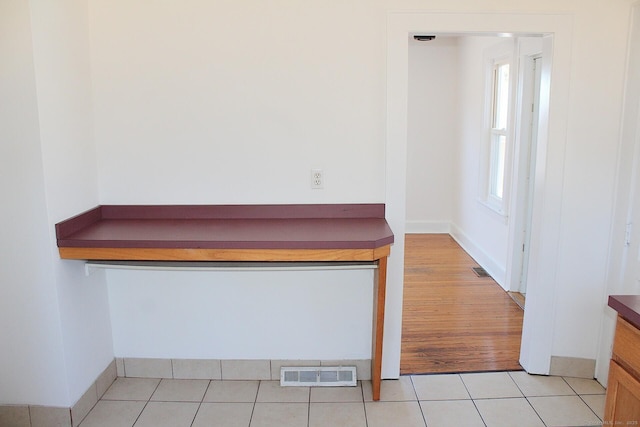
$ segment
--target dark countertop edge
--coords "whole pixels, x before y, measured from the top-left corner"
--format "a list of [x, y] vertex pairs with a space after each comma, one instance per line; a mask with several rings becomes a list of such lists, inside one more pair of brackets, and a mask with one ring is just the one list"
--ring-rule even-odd
[[169, 240], [152, 241], [136, 240], [92, 240], [70, 239], [58, 239], [58, 247], [89, 248], [152, 249], [257, 249], [267, 250], [272, 249], [337, 249], [374, 249], [390, 245], [395, 241], [392, 235], [387, 237], [375, 240], [315, 241], [290, 241], [285, 239], [277, 241], [191, 241]]
[[285, 238], [276, 241], [258, 240], [254, 241], [238, 240], [200, 240], [196, 241], [182, 240], [101, 240], [79, 239], [58, 239], [58, 247], [71, 248], [110, 248], [133, 249], [253, 249], [375, 249], [390, 245], [394, 242], [394, 236], [389, 229], [389, 235], [380, 238], [349, 240], [289, 240]]
[[619, 315], [625, 319], [634, 326], [640, 329], [640, 295], [611, 295], [608, 299], [608, 306], [617, 311]]

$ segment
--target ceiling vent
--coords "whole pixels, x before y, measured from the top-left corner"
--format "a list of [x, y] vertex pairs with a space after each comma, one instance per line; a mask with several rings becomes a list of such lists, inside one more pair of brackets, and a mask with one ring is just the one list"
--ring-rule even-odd
[[316, 387], [329, 386], [333, 387], [342, 386], [357, 386], [356, 371], [356, 367], [344, 367], [346, 366], [332, 367], [325, 366], [321, 367], [281, 367], [280, 386], [299, 386]]

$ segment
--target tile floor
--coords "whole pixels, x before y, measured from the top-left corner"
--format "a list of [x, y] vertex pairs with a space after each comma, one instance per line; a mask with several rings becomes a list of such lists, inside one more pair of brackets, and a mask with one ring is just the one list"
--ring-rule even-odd
[[383, 381], [380, 402], [372, 402], [370, 381], [359, 382], [358, 386], [329, 388], [281, 387], [277, 381], [183, 380], [173, 379], [117, 378], [79, 427], [179, 427], [183, 426], [196, 427], [368, 427], [508, 426], [600, 426], [604, 407], [605, 389], [593, 380], [558, 377], [531, 376], [523, 372], [483, 373], [403, 376], [398, 380]]

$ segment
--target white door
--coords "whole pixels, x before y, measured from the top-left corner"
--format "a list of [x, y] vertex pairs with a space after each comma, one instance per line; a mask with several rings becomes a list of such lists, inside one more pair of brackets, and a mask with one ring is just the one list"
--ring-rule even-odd
[[539, 116], [540, 87], [542, 64], [542, 56], [532, 57], [528, 65], [534, 68], [530, 74], [533, 78], [533, 82], [528, 83], [533, 85], [532, 96], [530, 128], [526, 159], [525, 189], [524, 205], [525, 219], [523, 225], [522, 265], [518, 290], [521, 294], [526, 294], [528, 266], [530, 247], [531, 232], [533, 188], [534, 190], [533, 173], [535, 170], [535, 163], [536, 159], [534, 153], [536, 152]]

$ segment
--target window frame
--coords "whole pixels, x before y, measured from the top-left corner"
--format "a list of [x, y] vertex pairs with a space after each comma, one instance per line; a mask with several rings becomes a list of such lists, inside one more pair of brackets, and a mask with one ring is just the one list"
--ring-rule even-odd
[[[493, 47], [486, 49], [484, 54], [485, 64], [485, 83], [484, 136], [481, 171], [479, 195], [479, 202], [506, 219], [508, 215], [511, 162], [514, 138], [513, 131], [513, 118], [515, 94], [515, 78], [516, 72], [513, 59], [514, 45], [512, 40], [507, 40]], [[504, 127], [498, 127], [499, 104], [500, 90], [506, 89], [501, 87], [498, 74], [500, 67], [508, 64], [509, 70], [506, 100], [501, 113], [507, 115], [503, 119]]]

